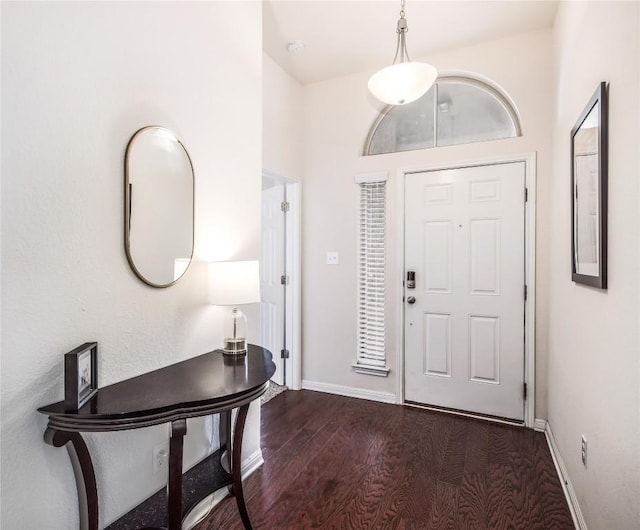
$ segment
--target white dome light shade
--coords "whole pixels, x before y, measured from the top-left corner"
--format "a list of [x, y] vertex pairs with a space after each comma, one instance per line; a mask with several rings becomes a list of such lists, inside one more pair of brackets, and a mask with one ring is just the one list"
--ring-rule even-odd
[[380, 70], [371, 76], [368, 82], [368, 87], [371, 93], [379, 100], [390, 105], [402, 105], [410, 103], [416, 100], [426, 93], [434, 83], [438, 75], [436, 68], [429, 64], [417, 62], [403, 62], [394, 64]]

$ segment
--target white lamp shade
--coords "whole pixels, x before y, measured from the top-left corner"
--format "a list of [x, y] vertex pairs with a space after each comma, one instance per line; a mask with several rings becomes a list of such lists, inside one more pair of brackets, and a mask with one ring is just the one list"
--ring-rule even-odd
[[390, 105], [402, 105], [417, 100], [429, 90], [437, 78], [437, 69], [430, 64], [417, 62], [402, 62], [386, 67], [372, 75], [368, 82], [368, 87], [371, 93], [379, 100]]
[[260, 290], [259, 261], [238, 261], [216, 262], [209, 263], [209, 302], [214, 305], [231, 306], [260, 302]]

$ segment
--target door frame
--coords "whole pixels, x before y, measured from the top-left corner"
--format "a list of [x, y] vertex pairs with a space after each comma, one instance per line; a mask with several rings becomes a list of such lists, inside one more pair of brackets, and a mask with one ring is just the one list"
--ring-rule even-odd
[[[286, 307], [285, 320], [290, 364], [285, 383], [291, 390], [300, 390], [302, 386], [301, 353], [301, 195], [301, 188], [302, 184], [299, 179], [281, 174], [264, 168], [261, 176], [273, 179], [285, 185], [286, 193], [286, 199], [289, 204], [285, 226], [285, 238], [286, 252], [285, 265], [290, 280], [287, 286], [285, 299]], [[276, 356], [280, 352], [272, 352]]]
[[404, 379], [405, 341], [404, 343], [405, 306], [403, 299], [404, 290], [403, 286], [405, 266], [404, 260], [405, 250], [405, 181], [407, 175], [429, 171], [466, 168], [517, 162], [525, 162], [525, 186], [528, 195], [525, 204], [525, 284], [527, 288], [527, 297], [525, 301], [524, 381], [527, 389], [527, 396], [524, 407], [524, 425], [529, 428], [535, 428], [535, 401], [536, 397], [535, 378], [535, 321], [536, 299], [535, 271], [536, 263], [536, 152], [525, 153], [453, 162], [447, 162], [400, 168], [396, 171], [397, 181], [396, 197], [399, 215], [398, 232], [398, 247], [396, 284], [401, 290], [396, 302], [396, 312], [399, 316], [398, 321], [396, 351], [398, 351], [396, 366], [397, 389], [396, 404], [404, 404], [405, 383]]

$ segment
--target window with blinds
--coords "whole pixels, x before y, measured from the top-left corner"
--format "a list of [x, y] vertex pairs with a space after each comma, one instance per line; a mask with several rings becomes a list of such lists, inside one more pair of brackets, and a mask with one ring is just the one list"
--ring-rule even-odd
[[357, 362], [354, 366], [356, 372], [385, 376], [390, 372], [386, 367], [385, 336], [385, 243], [386, 175], [377, 174], [355, 177], [360, 187], [359, 250], [359, 262], [358, 325]]

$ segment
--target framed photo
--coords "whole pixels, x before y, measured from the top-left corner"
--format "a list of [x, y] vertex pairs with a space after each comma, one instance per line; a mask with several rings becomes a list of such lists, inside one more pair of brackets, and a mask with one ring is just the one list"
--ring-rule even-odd
[[65, 405], [68, 410], [78, 410], [95, 395], [98, 389], [97, 354], [97, 342], [88, 342], [65, 354], [64, 364], [65, 382]]
[[572, 281], [602, 289], [607, 289], [607, 203], [608, 161], [608, 103], [607, 84], [602, 81], [582, 112], [571, 132], [572, 240]]

